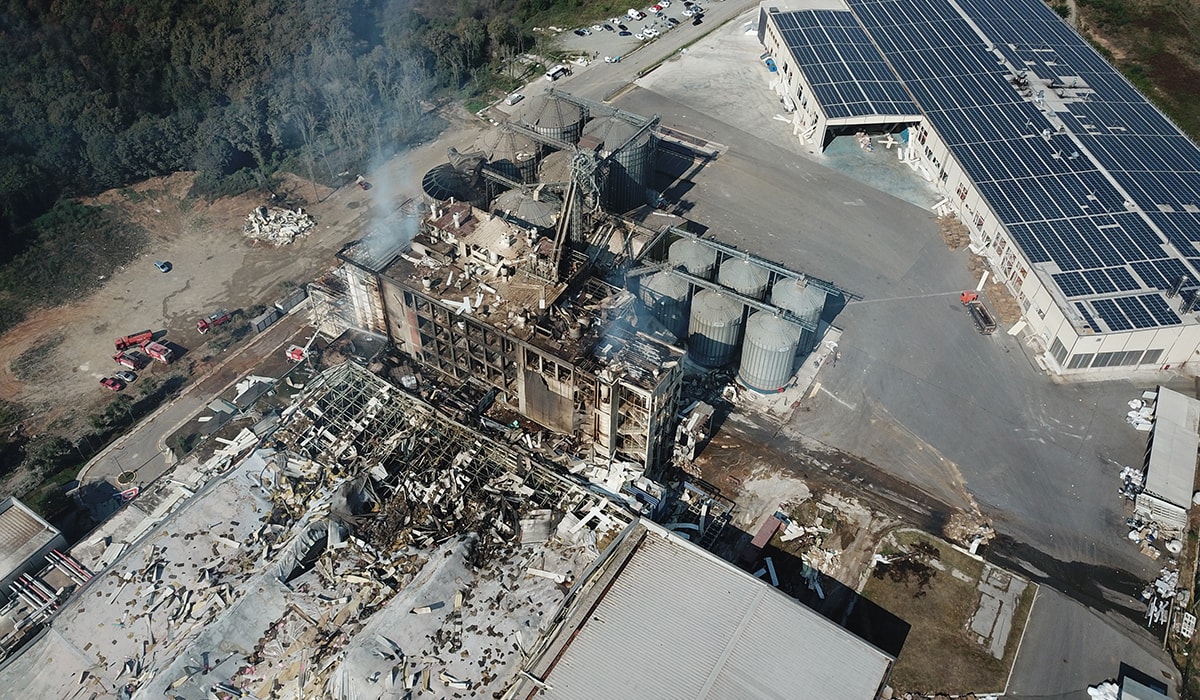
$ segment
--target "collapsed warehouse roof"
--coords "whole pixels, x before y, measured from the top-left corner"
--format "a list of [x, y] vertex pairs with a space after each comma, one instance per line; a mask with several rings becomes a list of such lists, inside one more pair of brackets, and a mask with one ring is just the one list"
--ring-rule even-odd
[[520, 663], [518, 650], [532, 645], [572, 578], [588, 567], [602, 545], [633, 518], [623, 507], [542, 466], [536, 458], [499, 444], [447, 419], [350, 362], [318, 375], [288, 410], [268, 449], [258, 450], [186, 505], [69, 601], [46, 633], [0, 674], [7, 687], [23, 687], [29, 697], [66, 697], [76, 692], [107, 692], [115, 687], [150, 697], [207, 698], [211, 692], [266, 697], [276, 692], [305, 696], [358, 697], [426, 688], [492, 691], [501, 688]]

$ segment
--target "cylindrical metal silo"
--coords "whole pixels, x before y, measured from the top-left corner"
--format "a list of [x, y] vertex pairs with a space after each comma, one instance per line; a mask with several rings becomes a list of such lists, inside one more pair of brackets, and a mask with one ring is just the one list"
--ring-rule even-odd
[[747, 387], [762, 393], [773, 393], [781, 390], [792, 377], [797, 347], [801, 336], [801, 328], [775, 315], [760, 311], [750, 315], [747, 323], [738, 375], [738, 380]]
[[528, 101], [526, 108], [522, 111], [520, 119], [521, 123], [544, 135], [571, 143], [576, 143], [579, 139], [586, 116], [585, 111], [577, 105], [551, 95], [542, 94], [531, 97]]
[[427, 204], [437, 204], [453, 198], [459, 201], [466, 201], [479, 208], [484, 208], [487, 204], [487, 198], [484, 193], [475, 188], [472, 176], [455, 168], [449, 162], [435, 167], [426, 172], [422, 180], [422, 189]]
[[620, 214], [647, 203], [647, 191], [653, 172], [657, 141], [651, 130], [614, 116], [594, 119], [584, 127], [583, 133], [599, 142], [602, 154], [614, 153], [609, 165], [609, 174], [605, 185], [604, 200], [609, 209]]
[[543, 183], [568, 183], [572, 175], [572, 161], [574, 157], [574, 151], [553, 151], [543, 158], [539, 167], [539, 181]]
[[502, 125], [482, 135], [476, 147], [484, 153], [490, 166], [510, 178], [522, 182], [536, 182], [536, 173], [538, 146], [532, 139]]
[[736, 351], [740, 339], [743, 317], [743, 305], [731, 296], [714, 290], [704, 290], [697, 293], [692, 300], [689, 334], [689, 351], [691, 359], [704, 366], [718, 367], [728, 364]]
[[716, 263], [717, 255], [715, 250], [695, 240], [685, 238], [681, 238], [670, 245], [668, 253], [668, 260], [670, 265], [675, 268], [682, 268], [691, 275], [707, 280], [711, 280]]
[[551, 229], [557, 222], [562, 206], [560, 199], [545, 192], [528, 192], [514, 189], [503, 193], [496, 198], [493, 204], [493, 210], [504, 213], [506, 217], [514, 219], [525, 228], [534, 227], [540, 229]]
[[[809, 285], [805, 279], [780, 279], [772, 288], [771, 301], [774, 305], [794, 313], [814, 329], [818, 328], [820, 317], [824, 309], [827, 291], [815, 285]], [[799, 345], [799, 351], [804, 353], [811, 352], [817, 337], [814, 331], [804, 328]]]
[[641, 298], [646, 307], [650, 309], [655, 318], [680, 340], [687, 336], [689, 321], [688, 313], [690, 285], [685, 279], [669, 272], [663, 271], [645, 277], [641, 283]]
[[718, 281], [721, 285], [733, 290], [747, 297], [759, 300], [764, 298], [770, 275], [766, 269], [747, 260], [736, 258], [730, 258], [721, 264], [718, 275]]

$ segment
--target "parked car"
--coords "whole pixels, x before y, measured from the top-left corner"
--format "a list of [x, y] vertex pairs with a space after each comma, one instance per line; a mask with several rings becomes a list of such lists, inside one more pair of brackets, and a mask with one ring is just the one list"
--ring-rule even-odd
[[658, 31], [652, 27], [648, 27], [643, 30], [643, 34], [648, 37], [653, 38], [659, 35]]
[[608, 23], [610, 24], [605, 24], [603, 28], [604, 28], [605, 31], [614, 32], [616, 31], [614, 26], [612, 25], [614, 24]]
[[128, 384], [133, 382], [137, 380], [137, 375], [130, 371], [123, 371], [117, 372], [114, 376], [118, 379]]
[[623, 32], [628, 31], [629, 31], [627, 26], [623, 24], [618, 24], [617, 26], [618, 30]]
[[667, 20], [670, 26], [673, 27], [677, 26], [680, 24], [679, 20], [673, 17], [672, 17]]
[[125, 388], [125, 384], [119, 379], [112, 377], [105, 377], [100, 380], [101, 385], [115, 392], [119, 392]]
[[588, 30], [580, 28], [573, 31], [574, 34], [581, 37], [587, 36], [591, 33]]
[[693, 19], [692, 24], [693, 26], [697, 26], [701, 24], [702, 24], [702, 20], [701, 16], [695, 16]]
[[155, 261], [154, 265], [160, 272], [165, 273], [169, 273], [173, 268], [172, 264], [167, 261]]
[[637, 40], [642, 41], [646, 39], [646, 38], [643, 33], [638, 32], [640, 33], [635, 33], [634, 36]]
[[632, 33], [626, 30], [623, 30], [619, 32], [619, 36], [625, 37], [632, 36]]
[[681, 14], [685, 17], [692, 17], [695, 12], [691, 7], [685, 7]]

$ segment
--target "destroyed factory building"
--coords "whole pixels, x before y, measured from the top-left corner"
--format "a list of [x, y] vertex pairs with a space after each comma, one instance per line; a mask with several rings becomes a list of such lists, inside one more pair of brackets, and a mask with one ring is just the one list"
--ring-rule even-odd
[[737, 377], [749, 389], [772, 394], [783, 389], [818, 339], [827, 298], [843, 295], [837, 287], [672, 226], [648, 227], [636, 214], [659, 197], [650, 187], [656, 148], [670, 143], [658, 135], [658, 118], [646, 119], [553, 90], [529, 105], [530, 113], [481, 139], [478, 153], [449, 152], [451, 162], [430, 171], [424, 180], [425, 202], [409, 201], [391, 222], [338, 253], [345, 265], [322, 286], [311, 288], [317, 322], [329, 337], [351, 326], [387, 336], [396, 349], [452, 386], [475, 382], [526, 419], [575, 441], [565, 450], [579, 458], [633, 465], [654, 477], [671, 460], [686, 368], [703, 372], [740, 362]]
[[[72, 595], [21, 653], [0, 666], [0, 685], [23, 688], [26, 697], [226, 698], [640, 697], [639, 689], [657, 688], [654, 697], [795, 697], [798, 687], [847, 698], [878, 698], [895, 660], [770, 586], [644, 518], [645, 504], [616, 496], [547, 462], [541, 454], [482, 436], [350, 361], [315, 375], [281, 416], [279, 428], [200, 491], [169, 512], [149, 516], [140, 539], [101, 573], [62, 587]], [[80, 548], [80, 567], [97, 566], [103, 542]], [[659, 514], [678, 522], [681, 511]]]

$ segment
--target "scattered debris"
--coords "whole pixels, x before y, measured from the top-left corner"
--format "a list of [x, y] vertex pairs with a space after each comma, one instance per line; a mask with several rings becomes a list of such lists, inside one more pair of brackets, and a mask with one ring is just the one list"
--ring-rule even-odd
[[267, 241], [277, 246], [289, 244], [298, 237], [306, 235], [315, 225], [315, 219], [301, 208], [294, 210], [279, 208], [268, 208], [264, 206], [255, 208], [249, 215], [243, 229], [245, 235], [254, 240]]

